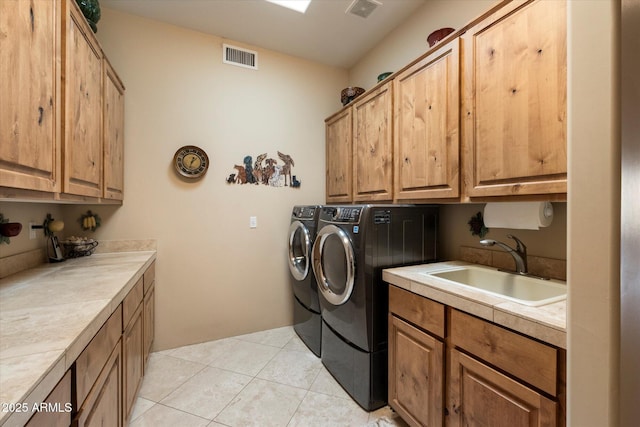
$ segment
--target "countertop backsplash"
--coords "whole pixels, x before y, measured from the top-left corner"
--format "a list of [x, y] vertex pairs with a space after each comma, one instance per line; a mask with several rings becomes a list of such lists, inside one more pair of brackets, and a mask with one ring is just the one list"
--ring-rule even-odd
[[[48, 262], [47, 259], [46, 249], [40, 248], [2, 258], [0, 258], [0, 279], [40, 265]], [[152, 239], [146, 240], [99, 240], [99, 243], [94, 253], [132, 252], [145, 251], [155, 251], [157, 247], [157, 241]]]
[[[507, 270], [514, 270], [515, 267], [513, 257], [508, 253], [502, 250], [492, 250], [490, 249], [461, 246], [459, 253], [459, 259], [463, 261], [497, 268]], [[532, 274], [543, 277], [566, 281], [566, 260], [550, 258], [532, 255], [527, 255], [528, 271]]]

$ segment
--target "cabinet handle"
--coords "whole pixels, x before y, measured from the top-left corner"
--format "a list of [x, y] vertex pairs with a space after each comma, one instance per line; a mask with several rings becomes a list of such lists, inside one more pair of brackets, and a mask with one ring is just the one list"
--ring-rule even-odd
[[39, 106], [38, 108], [39, 116], [38, 121], [38, 125], [41, 125], [43, 120], [43, 115], [44, 111], [43, 107]]

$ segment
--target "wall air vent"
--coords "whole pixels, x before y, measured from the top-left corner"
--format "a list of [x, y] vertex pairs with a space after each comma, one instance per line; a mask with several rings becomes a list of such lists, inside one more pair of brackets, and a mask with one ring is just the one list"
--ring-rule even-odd
[[252, 69], [258, 69], [258, 65], [257, 61], [258, 57], [257, 52], [246, 49], [233, 46], [227, 44], [223, 44], [223, 63], [239, 66]]
[[349, 13], [360, 17], [365, 18], [369, 17], [377, 7], [382, 5], [382, 3], [378, 1], [374, 0], [354, 0], [344, 13]]

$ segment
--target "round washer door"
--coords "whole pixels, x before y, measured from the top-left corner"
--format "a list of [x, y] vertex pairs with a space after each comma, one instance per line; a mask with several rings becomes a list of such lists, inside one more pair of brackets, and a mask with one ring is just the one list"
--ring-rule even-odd
[[310, 266], [310, 260], [311, 244], [310, 233], [307, 227], [300, 221], [295, 221], [291, 223], [289, 230], [289, 253], [288, 264], [292, 275], [296, 280], [301, 281], [307, 277]]
[[322, 228], [317, 234], [312, 253], [313, 270], [322, 296], [330, 303], [337, 306], [343, 304], [352, 296], [355, 279], [355, 258], [353, 248], [346, 232], [335, 225], [329, 225]]

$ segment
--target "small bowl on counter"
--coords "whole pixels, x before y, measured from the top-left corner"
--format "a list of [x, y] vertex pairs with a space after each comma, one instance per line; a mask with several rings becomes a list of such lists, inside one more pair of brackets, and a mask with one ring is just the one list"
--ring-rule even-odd
[[90, 238], [83, 238], [71, 237], [66, 240], [60, 242], [64, 249], [64, 258], [76, 258], [91, 255], [95, 249], [98, 245], [98, 241]]

